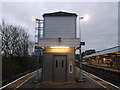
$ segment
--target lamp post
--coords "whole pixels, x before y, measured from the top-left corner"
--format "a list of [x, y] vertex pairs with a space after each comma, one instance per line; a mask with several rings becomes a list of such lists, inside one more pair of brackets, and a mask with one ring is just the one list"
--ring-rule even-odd
[[[39, 56], [40, 54], [38, 50], [39, 50], [37, 47], [37, 55], [36, 68], [36, 81], [38, 81], [39, 75]], [[35, 18], [37, 24], [37, 28], [34, 28], [38, 30], [37, 41], [37, 45], [39, 45], [40, 32], [40, 19]]]
[[85, 43], [86, 42], [81, 42], [81, 34], [80, 21], [82, 18], [85, 22], [86, 21], [89, 19], [89, 15], [85, 15], [84, 17], [79, 17], [79, 27], [80, 37], [79, 35], [80, 39], [80, 44], [79, 48], [80, 58], [79, 60], [80, 64], [80, 77], [78, 81], [83, 81], [82, 78], [82, 56], [81, 49], [83, 45], [84, 47]]
[[80, 21], [82, 19], [84, 19], [84, 17], [80, 17], [79, 20], [79, 30], [80, 34], [79, 38], [80, 36], [80, 40], [79, 53], [80, 53], [79, 64], [80, 69], [79, 70], [80, 77], [78, 81], [80, 82], [83, 81], [82, 76], [82, 61], [81, 48], [82, 45], [81, 40], [81, 34]]

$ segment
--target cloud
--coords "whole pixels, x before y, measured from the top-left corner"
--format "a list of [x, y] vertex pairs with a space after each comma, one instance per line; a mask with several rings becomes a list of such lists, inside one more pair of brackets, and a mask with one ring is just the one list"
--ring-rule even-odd
[[[83, 50], [94, 48], [97, 50], [105, 49], [106, 48], [116, 46], [118, 43], [118, 39], [117, 41], [118, 35], [118, 5], [117, 7], [118, 3], [116, 2], [69, 2], [47, 2], [48, 3], [42, 2], [3, 2], [2, 5], [3, 18], [4, 18], [10, 23], [21, 25], [28, 28], [31, 35], [31, 40], [34, 40], [34, 31], [35, 33], [34, 26], [35, 28], [34, 22], [30, 19], [33, 17], [43, 18], [42, 17], [43, 14], [47, 12], [61, 11], [66, 11], [70, 12], [77, 13], [79, 17], [88, 14], [90, 15], [90, 19], [87, 21], [86, 22], [81, 20], [80, 23], [82, 35], [82, 41], [84, 41], [86, 42], [86, 46], [83, 47]], [[79, 31], [79, 26], [77, 26], [77, 27]], [[79, 33], [76, 34], [79, 36]]]

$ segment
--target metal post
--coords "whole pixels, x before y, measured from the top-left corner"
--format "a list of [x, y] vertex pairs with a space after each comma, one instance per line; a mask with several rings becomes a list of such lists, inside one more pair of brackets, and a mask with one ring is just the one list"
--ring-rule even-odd
[[37, 49], [37, 56], [36, 69], [36, 80], [38, 80], [39, 74], [39, 53]]
[[78, 81], [83, 81], [82, 76], [82, 61], [81, 48], [81, 32], [80, 23], [80, 19], [83, 19], [83, 17], [80, 17], [79, 20], [79, 27], [80, 37], [79, 35], [80, 39], [80, 44], [79, 48], [80, 46], [79, 51], [80, 54], [79, 65], [80, 63], [79, 67], [80, 67], [79, 71], [80, 77]]
[[[36, 78], [37, 82], [39, 78], [39, 56], [40, 54], [37, 48], [37, 56], [36, 69]], [[40, 19], [36, 19], [37, 26], [38, 30], [38, 36], [37, 45], [39, 45], [40, 32]]]
[[79, 48], [80, 57], [79, 64], [80, 64], [79, 68], [80, 66], [80, 72], [79, 70], [80, 74], [80, 77], [78, 81], [83, 81], [82, 76], [82, 62], [81, 49], [81, 43], [80, 45], [80, 50]]
[[44, 76], [44, 71], [43, 73], [44, 69], [43, 58], [43, 51], [42, 54], [42, 73], [41, 78], [43, 82]]

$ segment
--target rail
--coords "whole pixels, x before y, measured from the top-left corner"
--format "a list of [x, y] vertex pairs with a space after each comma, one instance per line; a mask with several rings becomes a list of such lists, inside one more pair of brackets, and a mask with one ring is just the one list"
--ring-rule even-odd
[[96, 67], [83, 64], [82, 67], [83, 65], [82, 69], [97, 76], [103, 79], [116, 85], [120, 85], [120, 71], [115, 71], [109, 70], [102, 68], [100, 68]]

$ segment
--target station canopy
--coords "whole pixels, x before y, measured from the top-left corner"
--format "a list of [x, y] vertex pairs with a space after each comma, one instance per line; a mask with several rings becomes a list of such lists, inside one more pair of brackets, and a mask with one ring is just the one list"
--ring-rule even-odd
[[86, 58], [93, 57], [94, 56], [98, 56], [106, 54], [116, 53], [116, 54], [120, 52], [120, 46], [116, 46], [114, 47], [102, 50], [92, 54], [85, 56], [83, 57]]

